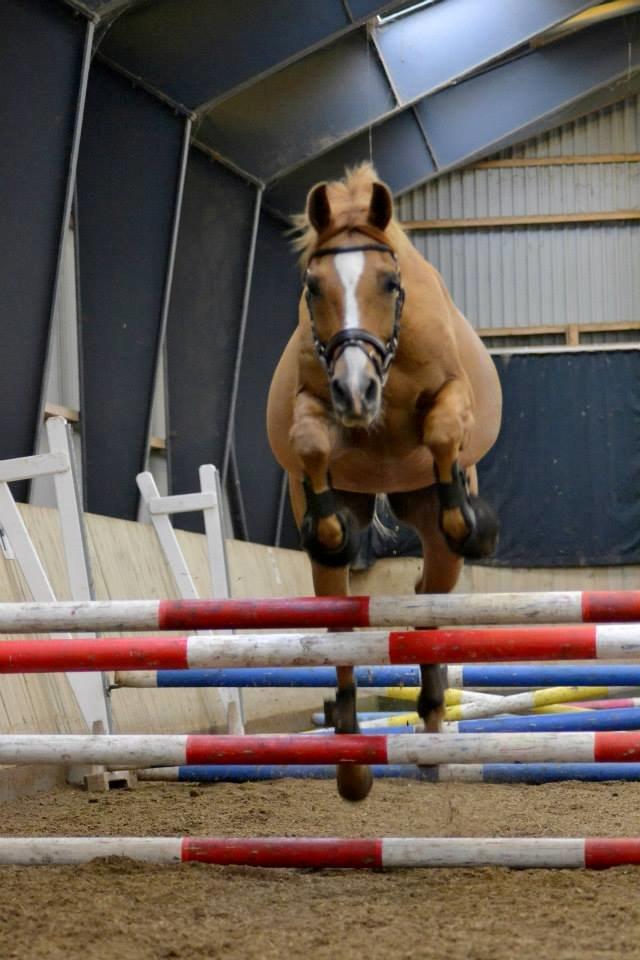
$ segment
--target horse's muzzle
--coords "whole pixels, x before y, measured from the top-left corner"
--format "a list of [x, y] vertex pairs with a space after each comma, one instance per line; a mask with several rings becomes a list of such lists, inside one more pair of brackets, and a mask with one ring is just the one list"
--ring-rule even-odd
[[381, 399], [381, 385], [379, 379], [374, 376], [367, 375], [360, 377], [357, 383], [335, 375], [330, 382], [331, 397], [335, 415], [346, 428], [368, 428], [377, 417], [380, 409]]

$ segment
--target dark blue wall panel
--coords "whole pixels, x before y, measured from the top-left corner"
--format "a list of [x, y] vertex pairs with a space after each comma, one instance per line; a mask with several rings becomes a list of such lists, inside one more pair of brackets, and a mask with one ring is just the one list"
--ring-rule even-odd
[[135, 476], [145, 465], [148, 424], [161, 329], [164, 294], [181, 159], [184, 121], [157, 101], [99, 63], [94, 63], [90, 78], [78, 173], [78, 225], [81, 304], [81, 394], [86, 503], [88, 511], [135, 520], [138, 500]]
[[[34, 450], [66, 190], [81, 72], [86, 23], [45, 0], [4, 0], [1, 17], [2, 51], [0, 58], [0, 126], [3, 142], [0, 151], [0, 315], [2, 319], [2, 375], [0, 379], [0, 408], [3, 417], [0, 433], [0, 459], [33, 454]], [[15, 484], [14, 493], [19, 500], [26, 499], [27, 484]]]
[[[167, 331], [168, 449], [171, 493], [193, 492], [198, 487], [198, 467], [206, 462], [222, 467], [239, 331], [256, 190], [196, 149], [192, 149], [189, 157]], [[200, 516], [180, 515], [177, 524], [187, 529], [202, 530]]]
[[496, 358], [504, 393], [503, 427], [496, 446], [480, 464], [480, 488], [497, 509], [502, 527], [496, 558], [498, 564], [523, 567], [640, 564], [640, 350], [554, 354], [501, 356]]
[[[265, 420], [267, 395], [273, 372], [283, 350], [297, 323], [297, 308], [300, 289], [300, 274], [283, 224], [264, 213], [260, 220], [250, 305], [243, 357], [235, 425], [235, 440], [241, 488], [250, 541], [273, 545], [275, 538], [282, 472], [273, 457], [267, 439]], [[287, 503], [285, 515], [287, 519], [285, 542], [281, 545], [298, 546], [297, 534], [293, 533], [293, 522]]]

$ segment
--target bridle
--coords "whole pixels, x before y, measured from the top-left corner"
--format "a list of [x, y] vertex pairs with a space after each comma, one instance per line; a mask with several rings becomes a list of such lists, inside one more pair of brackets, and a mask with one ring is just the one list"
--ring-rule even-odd
[[[357, 327], [342, 329], [327, 341], [322, 341], [318, 335], [312, 308], [312, 295], [309, 289], [307, 271], [304, 276], [305, 296], [310, 319], [312, 337], [317, 356], [324, 366], [329, 377], [332, 378], [336, 361], [347, 346], [358, 346], [372, 361], [383, 386], [397, 349], [400, 331], [400, 322], [406, 293], [400, 282], [397, 290], [393, 328], [389, 339], [385, 342], [367, 330]], [[389, 254], [392, 258], [399, 278], [400, 276], [397, 255], [391, 246], [383, 242], [374, 242], [344, 247], [326, 247], [322, 245], [309, 256], [309, 264], [315, 259], [327, 256], [334, 256], [346, 253], [375, 251]], [[371, 356], [365, 345], [373, 346], [375, 352]], [[359, 232], [370, 233], [370, 228], [358, 228]], [[333, 237], [324, 238], [325, 242]]]

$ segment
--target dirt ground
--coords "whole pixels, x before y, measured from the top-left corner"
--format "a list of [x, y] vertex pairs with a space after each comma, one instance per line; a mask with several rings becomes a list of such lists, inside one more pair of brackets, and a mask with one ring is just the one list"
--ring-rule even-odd
[[[153, 866], [113, 858], [78, 867], [0, 867], [0, 959], [5, 960], [169, 960], [305, 958], [309, 960], [440, 958], [474, 960], [515, 958], [519, 960], [640, 957], [640, 868], [619, 868], [603, 872], [487, 869], [370, 871], [301, 871], [219, 867], [200, 864]], [[234, 785], [142, 784], [136, 789], [92, 796], [71, 788], [2, 805], [3, 835], [272, 835], [379, 836], [640, 835], [640, 786], [633, 784], [557, 784], [533, 786], [378, 781], [364, 804], [352, 806], [337, 798], [333, 782], [280, 782]]]

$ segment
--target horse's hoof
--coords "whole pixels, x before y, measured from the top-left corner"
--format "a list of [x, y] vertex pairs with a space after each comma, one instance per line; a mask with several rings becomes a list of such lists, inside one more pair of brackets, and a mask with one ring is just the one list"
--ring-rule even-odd
[[357, 764], [338, 764], [337, 769], [337, 785], [339, 795], [344, 799], [351, 802], [359, 802], [365, 799], [370, 792], [373, 784], [373, 776], [369, 767]]
[[312, 560], [324, 566], [333, 568], [347, 566], [356, 558], [360, 545], [360, 532], [354, 518], [348, 510], [340, 510], [336, 514], [343, 530], [343, 541], [337, 549], [331, 550], [321, 543], [317, 536], [317, 519], [309, 513], [305, 514], [300, 529], [301, 544]]
[[499, 523], [496, 513], [490, 505], [479, 497], [469, 494], [468, 503], [462, 510], [464, 519], [470, 531], [467, 537], [462, 541], [455, 540], [445, 532], [444, 535], [449, 547], [454, 553], [467, 559], [482, 559], [490, 556], [494, 553], [499, 533]]

